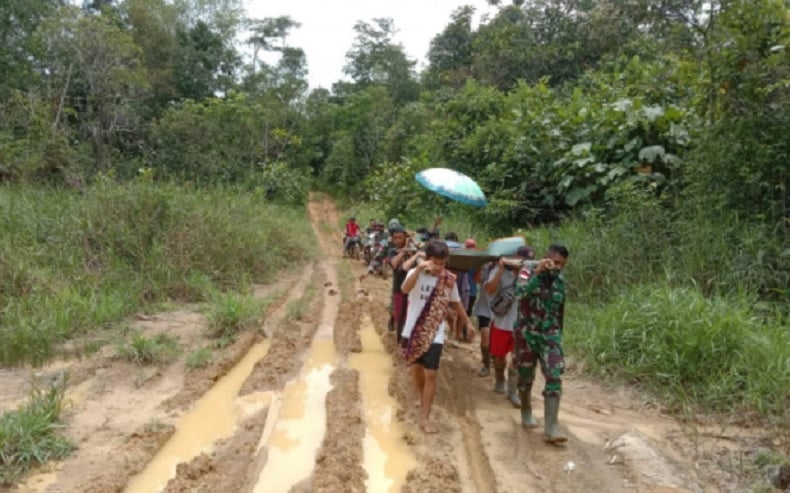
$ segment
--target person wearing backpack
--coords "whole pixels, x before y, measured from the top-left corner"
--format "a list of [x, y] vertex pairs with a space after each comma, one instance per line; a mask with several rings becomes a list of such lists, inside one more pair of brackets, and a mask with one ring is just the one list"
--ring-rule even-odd
[[[515, 407], [521, 407], [521, 402], [517, 387], [517, 371], [512, 364], [508, 371], [507, 386], [505, 378], [506, 360], [508, 353], [512, 353], [514, 348], [513, 332], [518, 312], [518, 305], [516, 301], [515, 286], [519, 270], [519, 266], [510, 266], [506, 263], [505, 258], [500, 258], [496, 266], [490, 273], [484, 288], [489, 297], [489, 306], [492, 314], [489, 349], [494, 364], [495, 374], [495, 384], [494, 391], [505, 395]], [[534, 257], [534, 248], [523, 246], [517, 250], [517, 260], [526, 260]]]

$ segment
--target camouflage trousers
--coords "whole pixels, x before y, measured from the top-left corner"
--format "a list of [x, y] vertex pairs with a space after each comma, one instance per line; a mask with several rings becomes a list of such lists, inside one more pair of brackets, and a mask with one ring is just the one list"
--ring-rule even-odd
[[561, 337], [562, 331], [555, 329], [543, 332], [527, 330], [516, 328], [514, 332], [514, 365], [518, 370], [519, 377], [518, 382], [519, 391], [532, 386], [534, 381], [536, 364], [539, 360], [545, 381], [544, 396], [561, 394], [562, 388], [561, 376], [565, 368]]

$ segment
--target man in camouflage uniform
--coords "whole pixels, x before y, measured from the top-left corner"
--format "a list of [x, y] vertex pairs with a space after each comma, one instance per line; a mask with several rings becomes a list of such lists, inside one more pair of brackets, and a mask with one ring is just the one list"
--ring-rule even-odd
[[557, 424], [561, 391], [561, 376], [564, 370], [564, 361], [562, 345], [562, 337], [565, 295], [565, 283], [560, 271], [567, 263], [568, 251], [566, 246], [555, 244], [550, 246], [546, 254], [534, 268], [525, 267], [520, 271], [515, 290], [519, 305], [519, 315], [515, 332], [515, 358], [519, 373], [519, 391], [521, 402], [522, 425], [527, 428], [534, 428], [539, 425], [532, 415], [530, 396], [535, 376], [535, 365], [539, 360], [545, 380], [544, 397], [544, 428], [546, 441], [556, 444], [563, 444], [567, 439], [559, 430]]

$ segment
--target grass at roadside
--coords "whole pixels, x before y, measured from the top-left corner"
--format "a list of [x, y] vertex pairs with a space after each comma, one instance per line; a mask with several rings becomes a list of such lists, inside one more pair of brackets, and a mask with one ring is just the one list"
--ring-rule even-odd
[[133, 332], [128, 340], [122, 342], [117, 345], [117, 353], [119, 357], [125, 359], [138, 365], [161, 364], [169, 363], [175, 359], [179, 352], [178, 341], [176, 338], [165, 333], [159, 333], [151, 337], [146, 337], [142, 334], [138, 332]]
[[273, 301], [271, 298], [260, 300], [249, 294], [229, 293], [218, 293], [208, 309], [208, 324], [206, 330], [206, 336], [217, 339], [233, 339], [239, 332], [259, 325], [265, 308]]
[[754, 317], [748, 299], [728, 298], [706, 298], [696, 289], [646, 285], [623, 293], [604, 305], [569, 305], [566, 332], [568, 350], [584, 356], [586, 372], [603, 378], [635, 384], [674, 406], [680, 411], [710, 411], [733, 414], [748, 418], [756, 413], [773, 420], [790, 421], [790, 332], [786, 328]]
[[228, 189], [191, 189], [168, 184], [132, 183], [102, 183], [79, 192], [27, 187], [0, 187], [0, 306], [4, 307], [0, 327], [0, 365], [45, 362], [54, 355], [56, 344], [94, 328], [107, 327], [136, 311], [171, 300], [180, 301], [205, 301], [214, 291], [244, 290], [253, 282], [266, 282], [283, 266], [312, 257], [313, 234], [304, 209], [266, 204], [255, 194]]
[[12, 484], [34, 466], [65, 457], [74, 448], [67, 440], [58, 434], [60, 416], [66, 405], [65, 397], [66, 379], [62, 379], [45, 385], [35, 381], [26, 403], [16, 410], [3, 414], [0, 418], [0, 486]]
[[188, 369], [193, 370], [206, 367], [210, 364], [213, 358], [213, 354], [210, 347], [202, 347], [188, 354], [185, 360], [185, 363]]

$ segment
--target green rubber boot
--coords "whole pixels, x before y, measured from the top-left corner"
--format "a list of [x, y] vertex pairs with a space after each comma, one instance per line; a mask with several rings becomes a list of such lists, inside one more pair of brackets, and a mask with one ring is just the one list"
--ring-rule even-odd
[[563, 444], [567, 441], [567, 437], [560, 432], [558, 426], [558, 417], [560, 401], [560, 397], [557, 395], [544, 396], [544, 426], [545, 440], [550, 443], [555, 444]]
[[512, 368], [508, 370], [507, 391], [507, 398], [515, 408], [521, 408], [521, 399], [519, 394], [517, 390], [517, 385], [518, 375], [517, 371]]
[[539, 426], [537, 421], [532, 414], [531, 399], [531, 384], [527, 388], [519, 391], [521, 402], [521, 418], [523, 427], [529, 429], [533, 429]]

